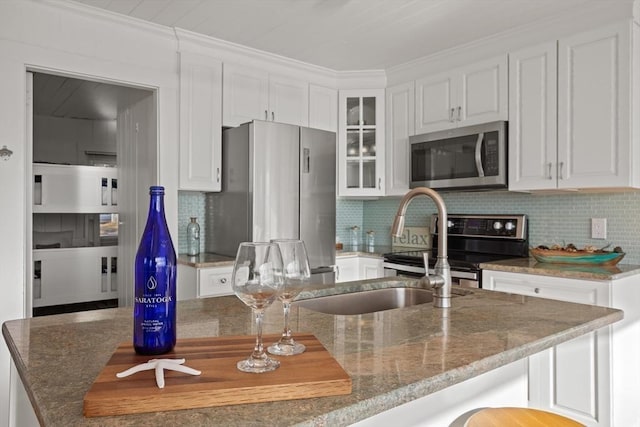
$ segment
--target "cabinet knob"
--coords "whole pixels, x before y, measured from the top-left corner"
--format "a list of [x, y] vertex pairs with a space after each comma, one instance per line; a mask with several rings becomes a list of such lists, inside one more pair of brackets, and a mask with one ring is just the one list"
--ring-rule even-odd
[[540, 293], [540, 288], [535, 288], [534, 291], [537, 295], [538, 294]]
[[457, 111], [457, 121], [461, 121], [462, 117], [461, 119], [461, 110], [462, 110], [461, 106], [458, 106]]
[[227, 281], [228, 280], [224, 277], [220, 279], [220, 283], [225, 284]]

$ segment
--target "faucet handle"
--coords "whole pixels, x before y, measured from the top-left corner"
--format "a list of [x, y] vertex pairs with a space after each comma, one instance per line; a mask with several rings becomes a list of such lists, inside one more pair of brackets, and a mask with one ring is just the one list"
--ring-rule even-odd
[[423, 257], [423, 262], [425, 270], [425, 276], [428, 276], [429, 274], [429, 252], [427, 251], [425, 251], [422, 253]]

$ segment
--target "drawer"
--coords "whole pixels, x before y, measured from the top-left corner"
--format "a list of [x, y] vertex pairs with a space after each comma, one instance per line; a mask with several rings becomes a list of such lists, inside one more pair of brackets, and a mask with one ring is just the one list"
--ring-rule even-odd
[[232, 271], [233, 266], [227, 267], [205, 268], [198, 269], [198, 297], [205, 297], [227, 295], [232, 295], [233, 293], [231, 282]]

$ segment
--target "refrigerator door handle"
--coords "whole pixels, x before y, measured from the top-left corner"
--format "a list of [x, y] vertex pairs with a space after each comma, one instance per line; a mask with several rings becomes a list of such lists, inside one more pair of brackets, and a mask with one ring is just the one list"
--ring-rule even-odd
[[310, 173], [310, 149], [308, 148], [303, 148], [303, 173]]

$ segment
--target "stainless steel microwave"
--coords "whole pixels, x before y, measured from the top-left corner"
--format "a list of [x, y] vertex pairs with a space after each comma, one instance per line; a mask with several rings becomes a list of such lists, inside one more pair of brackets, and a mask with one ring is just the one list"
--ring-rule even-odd
[[419, 135], [410, 137], [410, 159], [411, 163], [410, 178], [410, 188], [427, 187], [435, 189], [494, 189], [507, 187], [507, 121], [500, 121]]

